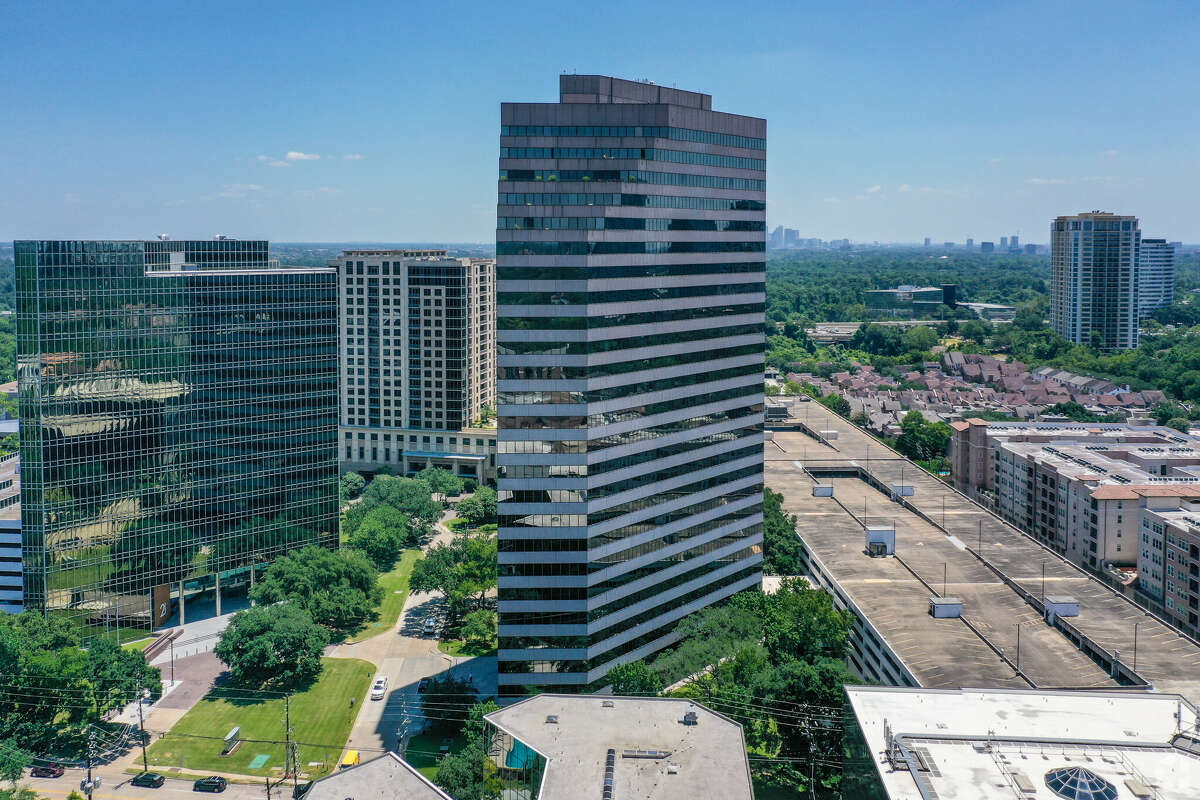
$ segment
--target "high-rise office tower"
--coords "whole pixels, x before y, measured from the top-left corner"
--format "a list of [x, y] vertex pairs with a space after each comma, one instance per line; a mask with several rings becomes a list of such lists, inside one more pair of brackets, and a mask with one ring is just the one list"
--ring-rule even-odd
[[971, 250], [974, 248], [974, 242], [973, 238], [967, 238], [965, 243], [966, 249]]
[[266, 241], [171, 241], [162, 236], [158, 241], [19, 241], [15, 243], [25, 608], [77, 618], [89, 635], [176, 623], [231, 608], [276, 555], [309, 544], [338, 546], [336, 272], [330, 268], [282, 268], [269, 260]]
[[1139, 319], [1144, 319], [1157, 309], [1171, 305], [1174, 301], [1175, 287], [1175, 247], [1163, 239], [1141, 239], [1139, 266]]
[[344, 468], [373, 471], [384, 467], [404, 475], [433, 465], [482, 482], [494, 478], [495, 428], [495, 351], [494, 259], [450, 258], [445, 250], [373, 249], [348, 250], [328, 263], [338, 269], [341, 310], [340, 331], [342, 385], [340, 457]]
[[1138, 345], [1138, 269], [1141, 234], [1136, 217], [1095, 211], [1072, 216], [1060, 216], [1053, 221], [1051, 232], [1051, 261], [1052, 271], [1050, 315], [1052, 330], [1073, 342], [1092, 345], [1105, 349], [1130, 349]]
[[1007, 235], [1000, 237], [1000, 244], [999, 246], [1002, 253], [1007, 253], [1009, 248], [1008, 239]]
[[762, 543], [765, 190], [765, 120], [713, 111], [709, 95], [595, 75], [562, 75], [559, 103], [503, 103], [497, 246], [500, 541], [499, 614], [499, 678], [502, 693], [523, 685], [552, 685], [566, 691], [601, 686], [610, 667], [651, 654], [675, 641], [674, 626], [683, 616], [761, 581]]
[[931, 237], [925, 237], [924, 240], [924, 247], [928, 249], [931, 245]]
[[994, 253], [995, 249], [994, 243], [989, 241], [981, 242], [980, 249], [980, 253], [987, 254]]
[[1019, 235], [1012, 235], [1009, 240], [1010, 251], [1015, 251], [1019, 250], [1020, 246], [1019, 241]]

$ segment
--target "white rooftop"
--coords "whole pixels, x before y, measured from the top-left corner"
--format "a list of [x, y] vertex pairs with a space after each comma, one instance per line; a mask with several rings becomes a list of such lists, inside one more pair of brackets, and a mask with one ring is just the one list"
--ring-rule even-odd
[[[1137, 691], [933, 690], [880, 687], [847, 687], [847, 692], [889, 800], [923, 800], [961, 798], [976, 800], [1062, 800], [1046, 781], [1058, 769], [1095, 776], [1113, 787], [1115, 800], [1194, 800], [1200, 796], [1200, 720], [1195, 709], [1180, 696]], [[888, 732], [895, 743], [889, 760]]]
[[[488, 721], [546, 758], [546, 767], [538, 800], [572, 800], [601, 797], [608, 749], [616, 750], [612, 797], [645, 800], [697, 800], [714, 797], [723, 800], [752, 800], [753, 794], [741, 725], [701, 705], [685, 699], [540, 694], [485, 716]], [[631, 751], [659, 751], [660, 757], [632, 757], [626, 752]], [[695, 712], [696, 724], [683, 724], [686, 713]]]

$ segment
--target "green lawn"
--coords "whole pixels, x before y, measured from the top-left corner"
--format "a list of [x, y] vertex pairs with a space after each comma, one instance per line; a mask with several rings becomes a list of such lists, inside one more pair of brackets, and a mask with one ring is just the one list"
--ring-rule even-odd
[[380, 576], [379, 583], [384, 593], [377, 620], [368, 624], [364, 629], [347, 638], [347, 642], [357, 642], [391, 630], [395, 625], [405, 604], [409, 591], [409, 580], [414, 564], [420, 556], [420, 549], [411, 549], [403, 552], [395, 567], [390, 571]]
[[[443, 735], [429, 734], [419, 734], [409, 739], [405, 760], [417, 769], [423, 776], [432, 781], [436, 776], [439, 758], [438, 752]], [[450, 747], [451, 752], [458, 753], [466, 746], [465, 738], [461, 735], [454, 735], [454, 740]]]
[[479, 647], [478, 643], [474, 643], [468, 644], [465, 640], [459, 639], [452, 639], [450, 640], [442, 641], [438, 643], [438, 649], [442, 652], [455, 657], [464, 656], [492, 656], [496, 655], [497, 651], [495, 647]]
[[142, 651], [156, 640], [157, 637], [149, 637], [143, 639], [127, 642], [121, 645], [122, 649]]
[[[284, 745], [246, 741], [230, 756], [222, 758], [223, 736], [235, 726], [240, 726], [242, 740], [284, 740], [285, 700], [281, 697], [242, 690], [218, 689], [200, 701], [165, 736], [150, 747], [148, 754], [152, 767], [179, 769], [190, 772], [227, 772], [261, 776], [273, 775], [272, 769], [284, 766]], [[311, 688], [292, 697], [290, 713], [294, 740], [306, 744], [299, 748], [300, 764], [323, 761], [329, 766], [305, 769], [311, 778], [326, 774], [337, 764], [360, 706], [365, 699], [374, 665], [362, 660], [323, 658], [323, 674]], [[248, 765], [259, 753], [270, 756], [262, 768], [250, 771]], [[349, 702], [352, 697], [357, 699], [352, 707]]]

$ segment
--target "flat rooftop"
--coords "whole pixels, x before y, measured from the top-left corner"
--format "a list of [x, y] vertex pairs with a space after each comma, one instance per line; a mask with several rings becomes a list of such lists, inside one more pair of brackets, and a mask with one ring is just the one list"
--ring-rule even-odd
[[[617, 751], [612, 797], [654, 800], [693, 800], [710, 797], [725, 800], [752, 800], [753, 794], [741, 725], [692, 701], [670, 698], [629, 698], [581, 695], [541, 694], [487, 715], [485, 719], [547, 758], [539, 800], [574, 800], [581, 797], [600, 797], [605, 777], [605, 764], [608, 748]], [[624, 757], [625, 750], [666, 751], [660, 758]], [[696, 712], [698, 723], [686, 726], [682, 721], [686, 712]], [[547, 716], [557, 716], [557, 723], [547, 723]]]
[[[1031, 601], [1046, 595], [1070, 595], [1081, 602], [1080, 616], [1065, 620], [1092, 643], [1159, 691], [1178, 693], [1200, 702], [1200, 646], [1091, 575], [1078, 568], [817, 403], [804, 403], [792, 413], [811, 431], [837, 430], [837, 438], [821, 443], [803, 431], [774, 431], [765, 448], [767, 485], [784, 495], [784, 510], [797, 516], [797, 531], [809, 549], [925, 688], [999, 687], [1092, 688], [1115, 685], [1109, 673], [1062, 632], [1045, 624]], [[864, 552], [863, 518], [868, 524], [895, 523], [897, 558], [868, 558]], [[927, 614], [929, 596], [943, 594], [963, 598], [965, 620], [932, 618]], [[909, 503], [925, 517], [908, 510], [853, 473], [858, 470], [887, 487], [903, 483], [913, 488]], [[836, 489], [833, 497], [812, 497], [813, 476]], [[1018, 622], [1020, 626], [1020, 675], [1015, 671]], [[823, 471], [845, 473], [838, 477], [820, 477]]]
[[1200, 741], [1178, 737], [1182, 731], [1197, 732], [1197, 710], [1180, 696], [1136, 691], [1106, 692], [1052, 692], [1032, 690], [983, 690], [935, 691], [878, 687], [847, 687], [847, 692], [875, 766], [890, 800], [927, 800], [932, 797], [990, 800], [1062, 800], [1047, 786], [1047, 777], [1058, 770], [1085, 770], [1114, 786], [1116, 797], [1134, 799], [1145, 787], [1156, 800], [1194, 800], [1200, 783]]

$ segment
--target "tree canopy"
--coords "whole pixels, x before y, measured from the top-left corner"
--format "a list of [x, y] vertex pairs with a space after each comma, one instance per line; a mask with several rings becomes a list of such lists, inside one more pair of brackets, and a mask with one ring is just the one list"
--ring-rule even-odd
[[326, 629], [315, 622], [307, 611], [292, 601], [271, 605], [261, 605], [235, 613], [220, 637], [214, 652], [219, 659], [228, 666], [235, 681], [243, 686], [293, 688], [308, 684], [320, 674], [322, 652], [330, 640]]
[[144, 688], [150, 690], [153, 700], [161, 696], [161, 676], [158, 668], [150, 667], [140, 652], [123, 649], [107, 638], [92, 638], [82, 647], [83, 630], [65, 617], [27, 612], [15, 615], [0, 614], [0, 688], [5, 689], [0, 694], [0, 741], [19, 742], [27, 750], [35, 752], [47, 749], [61, 736], [69, 736], [89, 723], [98, 721], [108, 712], [131, 703]]
[[252, 596], [258, 603], [269, 604], [289, 600], [309, 613], [314, 621], [334, 632], [343, 633], [353, 630], [370, 618], [381, 599], [381, 589], [377, 586], [378, 571], [363, 554], [355, 550], [333, 551], [313, 546], [279, 556], [255, 587]]
[[440, 592], [446, 597], [452, 619], [460, 617], [473, 607], [483, 606], [487, 592], [496, 586], [497, 572], [497, 542], [494, 536], [458, 535], [448, 544], [438, 544], [428, 550], [424, 558], [416, 562], [410, 580], [410, 590], [417, 592]]

